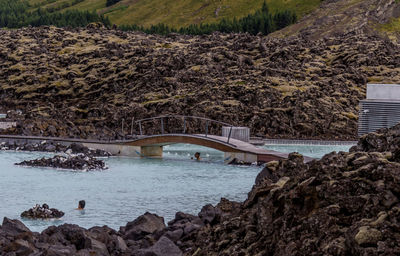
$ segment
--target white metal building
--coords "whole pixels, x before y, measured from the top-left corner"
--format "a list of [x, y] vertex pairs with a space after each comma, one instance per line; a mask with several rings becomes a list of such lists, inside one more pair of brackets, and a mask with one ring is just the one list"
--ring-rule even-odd
[[358, 135], [361, 136], [364, 134], [375, 131], [381, 128], [389, 128], [400, 122], [400, 84], [367, 84], [367, 98], [360, 102], [358, 130]]

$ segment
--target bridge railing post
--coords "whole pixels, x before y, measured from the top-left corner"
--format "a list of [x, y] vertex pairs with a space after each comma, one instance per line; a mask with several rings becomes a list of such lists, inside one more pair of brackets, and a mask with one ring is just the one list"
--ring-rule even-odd
[[131, 124], [131, 131], [130, 133], [132, 138], [133, 135], [133, 129], [134, 121], [134, 117], [132, 117]]
[[187, 133], [186, 132], [186, 117], [184, 117], [183, 120], [183, 134]]
[[206, 138], [208, 134], [208, 130], [209, 122], [207, 119], [205, 127], [205, 136]]
[[139, 120], [139, 125], [140, 135], [142, 136], [143, 135], [142, 126], [141, 120], [140, 122]]
[[164, 134], [164, 125], [163, 118], [159, 119], [161, 120], [161, 133]]
[[122, 119], [121, 130], [122, 135], [123, 137], [123, 141], [125, 139], [124, 126], [125, 119]]
[[227, 142], [229, 144], [230, 139], [232, 131], [233, 126], [231, 126], [229, 132]]

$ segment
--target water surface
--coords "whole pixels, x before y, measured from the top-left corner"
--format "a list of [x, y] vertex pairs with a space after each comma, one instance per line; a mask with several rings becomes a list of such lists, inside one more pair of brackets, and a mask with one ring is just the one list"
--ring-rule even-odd
[[[104, 171], [84, 172], [15, 166], [14, 163], [29, 159], [35, 159], [45, 154], [35, 153], [4, 151], [0, 151], [0, 217], [19, 218], [20, 213], [36, 204], [48, 203], [50, 207], [54, 207], [65, 212], [65, 216], [59, 221], [44, 221], [22, 220], [32, 231], [40, 231], [50, 225], [66, 223], [73, 223], [87, 228], [97, 225], [107, 225], [113, 228], [118, 228], [147, 211], [163, 216], [167, 221], [173, 218], [177, 211], [197, 214], [203, 205], [210, 203], [217, 204], [222, 196], [232, 200], [243, 201], [250, 190], [261, 167], [235, 167], [222, 164], [223, 154], [217, 151], [191, 146], [183, 146], [174, 151], [166, 152], [165, 159], [148, 159], [114, 158], [105, 159], [109, 169]], [[202, 151], [202, 162], [190, 160], [190, 155], [196, 151]], [[84, 213], [74, 210], [81, 199], [86, 200], [86, 209]]]
[[353, 145], [266, 145], [262, 147], [264, 148], [281, 152], [289, 153], [293, 152], [297, 152], [306, 156], [307, 156], [318, 159], [323, 157], [324, 155], [333, 151], [339, 152], [341, 151], [348, 152], [349, 150]]
[[[15, 166], [14, 163], [49, 155], [45, 153], [29, 152], [0, 151], [0, 218], [5, 216], [18, 219], [21, 212], [30, 208], [37, 203], [46, 203], [65, 212], [65, 216], [59, 220], [46, 221], [28, 220], [22, 220], [32, 231], [40, 231], [50, 225], [56, 225], [64, 223], [73, 223], [87, 228], [97, 225], [107, 225], [116, 229], [139, 216], [147, 211], [163, 216], [167, 222], [172, 219], [177, 211], [181, 211], [197, 215], [203, 205], [210, 203], [215, 205], [223, 197], [237, 201], [244, 201], [262, 167], [247, 167], [229, 166], [223, 164], [223, 153], [215, 150], [197, 146], [181, 144], [164, 147], [164, 159], [137, 159], [116, 157], [105, 159], [110, 170], [86, 172]], [[295, 151], [305, 155], [317, 158], [332, 151], [348, 150], [349, 146], [283, 145], [269, 146], [264, 147], [283, 152], [291, 152]], [[75, 210], [78, 200], [86, 199], [86, 210], [82, 212]], [[200, 152], [202, 160], [198, 161], [190, 160], [195, 152]]]

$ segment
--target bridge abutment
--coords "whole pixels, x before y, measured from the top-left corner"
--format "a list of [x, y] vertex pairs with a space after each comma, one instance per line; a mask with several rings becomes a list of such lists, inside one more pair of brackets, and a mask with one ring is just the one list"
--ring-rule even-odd
[[139, 157], [141, 156], [141, 147], [139, 146], [134, 146], [118, 144], [111, 144], [91, 143], [81, 143], [85, 146], [89, 148], [103, 150], [108, 152], [115, 156]]
[[140, 152], [142, 157], [143, 157], [162, 158], [163, 154], [163, 146], [141, 146]]

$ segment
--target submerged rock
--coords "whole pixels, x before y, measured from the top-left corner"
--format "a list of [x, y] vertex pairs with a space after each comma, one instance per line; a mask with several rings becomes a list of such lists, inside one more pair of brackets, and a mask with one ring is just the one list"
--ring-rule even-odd
[[57, 155], [51, 158], [42, 158], [33, 160], [29, 160], [18, 163], [16, 165], [28, 166], [33, 167], [47, 167], [67, 169], [80, 170], [84, 170], [88, 171], [93, 170], [103, 170], [108, 168], [103, 160], [100, 160], [93, 157], [80, 154], [77, 155], [69, 156], [63, 156]]
[[61, 218], [63, 215], [64, 217], [64, 212], [57, 210], [59, 209], [52, 208], [48, 208], [50, 207], [46, 204], [44, 204], [41, 206], [37, 204], [35, 206], [28, 210], [21, 213], [21, 217], [37, 219], [59, 218]]

